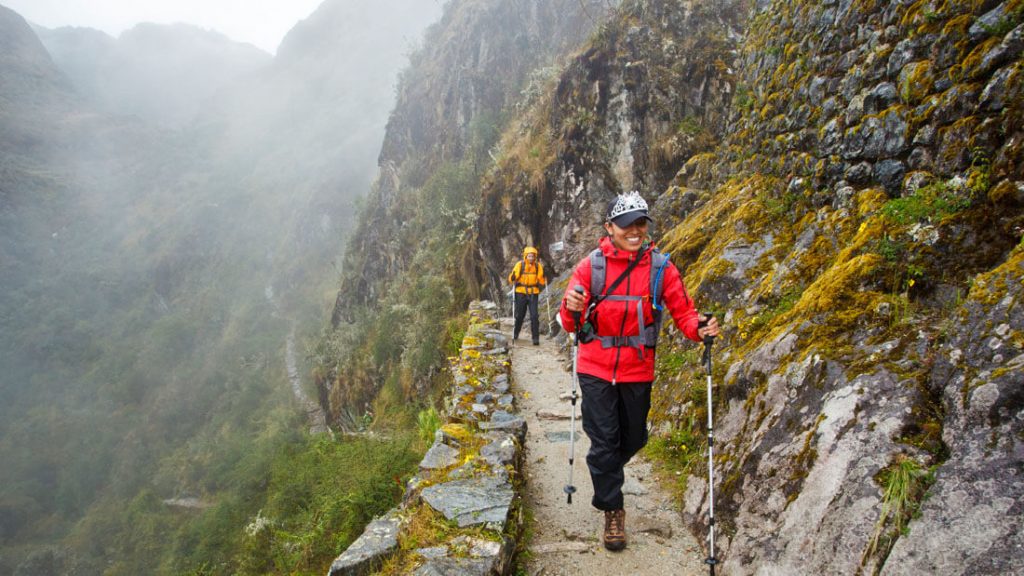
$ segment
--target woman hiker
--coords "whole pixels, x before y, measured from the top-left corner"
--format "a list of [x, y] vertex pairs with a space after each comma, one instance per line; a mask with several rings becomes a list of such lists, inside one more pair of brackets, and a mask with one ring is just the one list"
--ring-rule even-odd
[[538, 249], [527, 246], [523, 252], [523, 259], [516, 264], [509, 276], [509, 282], [513, 284], [515, 289], [514, 300], [514, 328], [513, 339], [517, 341], [528, 307], [530, 314], [530, 325], [533, 345], [539, 345], [539, 327], [538, 296], [546, 284], [543, 267], [538, 261]]
[[608, 205], [604, 225], [607, 235], [600, 240], [599, 247], [578, 264], [569, 283], [559, 312], [562, 324], [569, 333], [576, 330], [574, 315], [580, 315], [582, 327], [577, 362], [578, 381], [582, 392], [582, 424], [592, 444], [586, 458], [594, 489], [592, 505], [605, 513], [604, 546], [613, 552], [626, 547], [625, 520], [622, 490], [625, 464], [647, 443], [647, 422], [654, 376], [655, 349], [663, 308], [667, 308], [679, 330], [690, 339], [699, 342], [706, 336], [718, 336], [719, 328], [715, 317], [701, 317], [686, 290], [679, 272], [666, 256], [653, 248], [647, 240], [649, 217], [647, 204], [637, 191], [619, 196]]

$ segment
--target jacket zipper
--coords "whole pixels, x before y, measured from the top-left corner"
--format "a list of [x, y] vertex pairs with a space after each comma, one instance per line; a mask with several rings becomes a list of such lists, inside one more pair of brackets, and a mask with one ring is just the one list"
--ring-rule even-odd
[[[615, 361], [613, 366], [612, 379], [612, 385], [615, 386], [617, 382], [617, 369], [619, 362], [621, 351], [621, 346], [616, 346], [616, 352]], [[628, 317], [629, 309], [628, 301], [623, 301], [623, 305], [626, 309], [621, 323], [619, 337], [623, 337], [625, 325]], [[625, 295], [629, 296], [630, 292], [632, 271], [626, 279], [626, 288]]]

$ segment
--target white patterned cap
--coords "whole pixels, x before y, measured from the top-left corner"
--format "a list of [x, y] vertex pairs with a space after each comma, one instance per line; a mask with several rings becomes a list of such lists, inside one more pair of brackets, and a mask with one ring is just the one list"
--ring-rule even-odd
[[643, 218], [652, 221], [648, 214], [648, 206], [646, 202], [637, 191], [633, 191], [626, 194], [620, 194], [608, 204], [606, 219], [621, 228], [625, 228], [629, 226], [638, 219]]

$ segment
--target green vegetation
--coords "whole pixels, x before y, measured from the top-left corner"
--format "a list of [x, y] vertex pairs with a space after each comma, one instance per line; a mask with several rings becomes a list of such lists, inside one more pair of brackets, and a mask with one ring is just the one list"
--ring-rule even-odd
[[918, 189], [908, 196], [892, 199], [883, 206], [882, 213], [886, 219], [896, 224], [907, 225], [919, 222], [937, 222], [970, 206], [970, 199], [964, 197], [956, 185], [951, 182], [937, 182]]
[[693, 137], [699, 134], [702, 130], [699, 118], [692, 116], [687, 116], [677, 125], [677, 133], [686, 136]]
[[752, 319], [747, 329], [754, 331], [758, 331], [771, 325], [772, 321], [776, 318], [787, 313], [794, 307], [801, 297], [801, 290], [796, 287], [791, 287], [778, 296], [768, 299], [764, 309]]
[[423, 442], [429, 444], [433, 442], [435, 433], [441, 426], [441, 419], [435, 408], [432, 406], [427, 409], [420, 411], [417, 416], [419, 438]]
[[743, 84], [738, 84], [736, 88], [732, 101], [733, 106], [745, 113], [750, 113], [753, 109], [756, 103], [754, 94], [749, 87]]
[[764, 206], [767, 215], [774, 219], [785, 218], [793, 218], [797, 217], [797, 212], [793, 208], [804, 198], [799, 194], [788, 190], [779, 195], [774, 194], [768, 191], [763, 191], [758, 195], [758, 199]]
[[122, 560], [109, 574], [129, 574], [145, 568], [154, 558], [139, 558], [131, 553], [145, 548], [162, 560], [160, 573], [225, 574], [324, 574], [331, 561], [361, 533], [364, 524], [396, 503], [419, 457], [407, 436], [385, 441], [350, 437], [340, 441], [308, 436], [295, 437], [276, 447], [266, 462], [246, 462], [255, 468], [271, 470], [266, 478], [252, 477], [221, 496], [218, 502], [187, 523], [175, 522], [175, 515], [150, 499], [146, 508], [128, 514], [130, 526], [164, 526], [163, 530], [147, 532], [134, 531], [128, 542], [122, 544], [134, 564]]
[[[419, 443], [398, 438], [366, 449], [388, 461], [374, 462], [352, 449], [363, 440], [344, 440], [345, 447], [326, 447], [296, 431], [309, 427], [286, 379], [285, 341], [292, 332], [299, 342], [318, 329], [337, 285], [337, 260], [351, 221], [350, 199], [365, 192], [376, 167], [378, 123], [386, 118], [393, 80], [380, 68], [357, 89], [377, 111], [336, 106], [350, 75], [340, 65], [306, 83], [310, 69], [284, 71], [292, 87], [286, 107], [270, 86], [246, 86], [246, 105], [221, 115], [232, 103], [213, 104], [201, 124], [187, 129], [152, 128], [139, 116], [109, 118], [68, 95], [68, 77], [51, 84], [23, 81], [14, 73], [23, 54], [17, 49], [4, 64], [0, 117], [0, 403], [0, 573], [12, 573], [24, 559], [58, 550], [70, 565], [53, 567], [53, 573], [122, 574], [265, 574], [256, 554], [266, 554], [283, 573], [324, 573], [327, 561], [366, 515], [394, 500], [394, 480], [414, 468]], [[313, 492], [300, 498], [285, 480], [289, 469], [316, 463], [325, 470], [303, 470], [295, 477]], [[243, 531], [259, 516], [272, 523], [258, 543]], [[357, 461], [370, 463], [363, 478], [333, 474]], [[405, 46], [369, 51], [376, 58], [387, 52], [404, 58]], [[394, 415], [394, 423], [416, 418], [416, 407]], [[266, 110], [252, 96], [267, 93]], [[281, 80], [263, 73], [253, 82]], [[300, 356], [296, 367], [304, 377], [307, 369]], [[385, 433], [386, 417], [374, 429]], [[370, 482], [377, 473], [384, 486]]]
[[263, 506], [246, 526], [234, 562], [238, 574], [324, 574], [334, 557], [360, 535], [365, 524], [394, 505], [402, 495], [405, 483], [415, 468], [421, 454], [413, 449], [409, 438], [400, 436], [392, 440], [382, 441], [370, 439], [348, 438], [339, 442], [324, 438], [312, 439], [289, 450], [274, 462]]
[[988, 25], [982, 24], [982, 29], [992, 37], [1001, 38], [1014, 29], [1022, 22], [1024, 22], [1024, 7], [1019, 7], [998, 20], [994, 25]]
[[[703, 349], [699, 346], [688, 346], [684, 348], [661, 346], [656, 357], [656, 384], [652, 402], [651, 420], [654, 425], [665, 421], [670, 429], [665, 433], [652, 434], [643, 452], [661, 469], [666, 485], [677, 498], [681, 498], [685, 492], [688, 475], [701, 472], [706, 448], [706, 377], [700, 362]], [[684, 407], [686, 412], [670, 418], [666, 413], [671, 407]]]
[[926, 498], [928, 489], [935, 481], [934, 472], [924, 467], [911, 457], [900, 454], [890, 466], [884, 469], [876, 476], [876, 480], [883, 489], [882, 510], [873, 536], [862, 560], [862, 565], [869, 558], [877, 553], [884, 558], [897, 538], [909, 532], [909, 523], [917, 514], [922, 501]]
[[661, 470], [672, 493], [677, 499], [681, 499], [686, 491], [688, 477], [700, 471], [706, 454], [706, 433], [702, 432], [703, 428], [692, 415], [689, 424], [672, 429], [668, 434], [652, 436], [644, 449], [644, 454], [654, 460]]
[[[465, 333], [465, 310], [470, 298], [465, 277], [465, 244], [474, 224], [476, 195], [484, 170], [492, 164], [488, 154], [498, 139], [502, 116], [482, 114], [469, 125], [469, 148], [461, 160], [443, 163], [425, 177], [420, 188], [410, 189], [397, 211], [403, 225], [386, 248], [389, 260], [401, 263], [401, 279], [394, 279], [382, 270], [367, 271], [368, 276], [380, 280], [376, 299], [369, 300], [366, 287], [348, 276], [343, 278], [341, 290], [350, 321], [325, 330], [313, 345], [311, 355], [317, 380], [330, 389], [329, 403], [333, 412], [347, 407], [373, 406], [373, 412], [392, 423], [407, 418], [406, 408], [410, 403], [424, 409], [446, 376], [448, 357], [456, 355]], [[346, 270], [358, 270], [371, 265], [357, 243], [346, 252]], [[369, 221], [365, 219], [355, 233], [358, 238]], [[372, 246], [367, 248], [378, 254], [382, 247]], [[417, 427], [417, 421], [406, 423], [412, 428]]]

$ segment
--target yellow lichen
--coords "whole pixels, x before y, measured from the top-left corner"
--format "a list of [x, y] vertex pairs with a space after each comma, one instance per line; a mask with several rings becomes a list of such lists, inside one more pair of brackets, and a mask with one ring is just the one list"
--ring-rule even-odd
[[994, 204], [1012, 203], [1016, 201], [1016, 197], [1018, 193], [1016, 185], [1009, 180], [1003, 180], [991, 188], [988, 193], [989, 200]]
[[995, 46], [1001, 42], [1001, 38], [990, 37], [975, 46], [972, 51], [957, 64], [951, 67], [949, 73], [949, 78], [955, 82], [966, 80], [977, 80], [985, 71], [980, 68], [983, 59]]
[[879, 188], [868, 188], [858, 192], [854, 197], [857, 214], [862, 218], [875, 213], [889, 200], [888, 196], [885, 191]]
[[934, 78], [931, 72], [931, 63], [927, 61], [921, 61], [916, 63], [908, 64], [899, 75], [899, 95], [903, 102], [910, 104], [915, 104], [923, 100], [928, 94], [934, 81]]
[[473, 436], [473, 432], [466, 424], [452, 423], [447, 423], [440, 427], [443, 433], [457, 440], [461, 444], [469, 443]]
[[866, 311], [860, 304], [865, 299], [866, 293], [859, 290], [864, 280], [882, 264], [882, 257], [873, 253], [866, 253], [838, 263], [822, 273], [807, 289], [790, 313], [797, 318], [811, 318], [822, 313], [842, 315], [852, 313], [858, 315]]
[[973, 23], [975, 19], [971, 14], [962, 14], [951, 19], [946, 23], [943, 29], [942, 34], [946, 36], [954, 35], [959, 37], [965, 35]]
[[1015, 282], [1018, 287], [1024, 279], [1024, 244], [1018, 244], [1010, 253], [1005, 261], [999, 266], [988, 272], [977, 275], [974, 279], [968, 296], [969, 300], [976, 301], [986, 305], [992, 305], [1000, 301], [1007, 293], [1009, 289], [1009, 282]]

